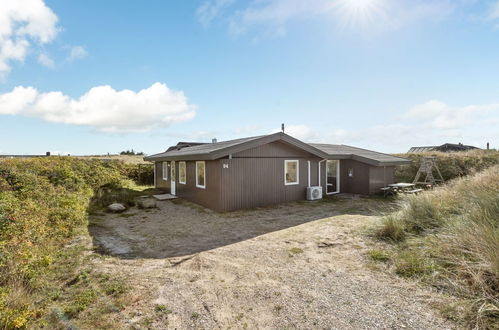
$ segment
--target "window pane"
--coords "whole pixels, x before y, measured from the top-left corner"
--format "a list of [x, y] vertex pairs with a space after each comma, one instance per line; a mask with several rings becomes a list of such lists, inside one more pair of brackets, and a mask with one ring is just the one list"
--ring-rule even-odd
[[205, 186], [205, 166], [204, 162], [198, 162], [200, 163], [196, 163], [197, 171], [197, 185], [201, 186]]
[[296, 161], [289, 161], [287, 162], [286, 163], [286, 183], [297, 183], [298, 181], [297, 174], [297, 170], [298, 162]]
[[181, 162], [180, 164], [179, 162], [179, 181], [183, 183], [187, 182], [186, 181], [186, 164], [185, 162]]
[[327, 193], [331, 193], [339, 191], [338, 190], [338, 184], [337, 186], [338, 175], [337, 171], [338, 161], [336, 160], [327, 160], [326, 164], [327, 168]]
[[174, 182], [176, 181], [176, 172], [175, 163], [173, 160], [171, 163], [171, 181]]
[[162, 165], [162, 167], [163, 179], [166, 180], [168, 179], [168, 164], [167, 162], [163, 162]]

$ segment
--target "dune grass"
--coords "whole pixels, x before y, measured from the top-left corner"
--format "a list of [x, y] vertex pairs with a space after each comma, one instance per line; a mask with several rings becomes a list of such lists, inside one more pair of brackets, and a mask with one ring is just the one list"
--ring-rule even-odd
[[493, 150], [472, 150], [465, 152], [452, 152], [448, 153], [438, 152], [416, 153], [396, 154], [398, 156], [410, 159], [412, 163], [408, 165], [400, 166], [396, 167], [395, 172], [395, 182], [412, 182], [420, 166], [422, 157], [432, 156], [436, 157], [438, 166], [445, 181], [460, 177], [469, 175], [495, 165], [499, 164], [499, 151]]
[[499, 324], [499, 164], [476, 174], [454, 180], [445, 185], [416, 196], [405, 196], [399, 201], [398, 210], [384, 217], [381, 225], [375, 229], [375, 237], [391, 243], [394, 251], [393, 264], [396, 274], [405, 277], [416, 278], [446, 293], [462, 299], [459, 312], [455, 309], [451, 311], [452, 317], [457, 318], [471, 328], [491, 328]]

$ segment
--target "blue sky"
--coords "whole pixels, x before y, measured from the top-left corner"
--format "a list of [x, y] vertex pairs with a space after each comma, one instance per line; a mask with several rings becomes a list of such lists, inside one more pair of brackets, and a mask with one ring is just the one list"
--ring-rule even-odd
[[487, 141], [499, 148], [499, 1], [448, 0], [419, 1], [399, 0], [245, 0], [151, 1], [0, 0], [0, 153], [9, 154], [56, 152], [79, 154], [115, 153], [130, 148], [148, 153], [160, 152], [180, 140], [210, 141], [215, 137], [221, 140], [274, 132], [285, 122], [287, 133], [306, 141], [347, 144], [388, 152], [403, 152], [412, 146], [459, 142], [484, 147]]

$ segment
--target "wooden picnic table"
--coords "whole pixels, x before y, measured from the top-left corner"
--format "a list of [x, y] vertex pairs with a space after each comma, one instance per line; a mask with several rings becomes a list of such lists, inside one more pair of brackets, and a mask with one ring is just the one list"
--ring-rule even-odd
[[423, 189], [415, 189], [415, 184], [411, 183], [393, 183], [395, 184], [390, 184], [386, 187], [382, 188], [381, 189], [386, 197], [387, 194], [395, 194], [400, 192], [409, 194], [416, 193], [423, 191]]

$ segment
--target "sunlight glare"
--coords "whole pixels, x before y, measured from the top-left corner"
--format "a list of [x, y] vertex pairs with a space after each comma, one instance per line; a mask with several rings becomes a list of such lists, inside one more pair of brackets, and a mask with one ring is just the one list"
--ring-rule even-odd
[[341, 28], [354, 27], [361, 27], [366, 28], [374, 24], [385, 17], [386, 0], [336, 0], [334, 7], [335, 11], [339, 19], [340, 26]]

